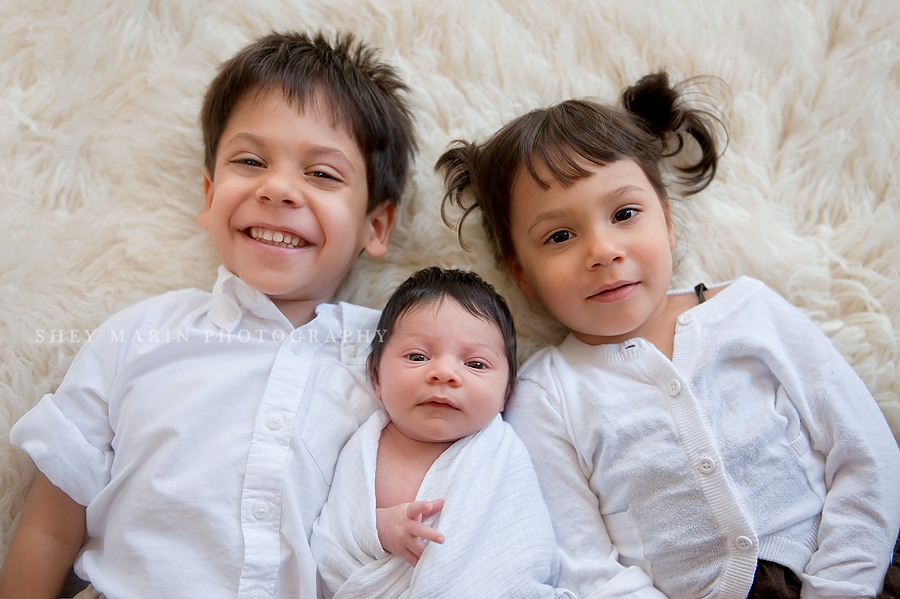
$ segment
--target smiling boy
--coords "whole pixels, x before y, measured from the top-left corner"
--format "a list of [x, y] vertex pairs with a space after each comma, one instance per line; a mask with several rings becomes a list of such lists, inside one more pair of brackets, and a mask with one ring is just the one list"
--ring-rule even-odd
[[204, 183], [205, 206], [200, 219], [223, 263], [212, 293], [189, 288], [149, 299], [112, 316], [80, 351], [56, 393], [46, 396], [12, 428], [11, 441], [28, 452], [40, 471], [0, 575], [0, 596], [57, 596], [70, 567], [105, 597], [313, 597], [317, 594], [316, 572], [307, 537], [327, 495], [340, 448], [377, 406], [365, 379], [366, 346], [375, 335], [378, 313], [363, 307], [328, 303], [358, 255], [383, 256], [414, 147], [411, 114], [401, 94], [408, 90], [392, 69], [376, 59], [372, 50], [344, 36], [331, 43], [320, 35], [272, 34], [248, 46], [224, 65], [207, 92], [201, 118], [206, 148]]

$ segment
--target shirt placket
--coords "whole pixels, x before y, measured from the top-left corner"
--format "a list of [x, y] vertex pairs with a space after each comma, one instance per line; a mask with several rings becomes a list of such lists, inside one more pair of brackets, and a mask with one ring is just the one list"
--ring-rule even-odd
[[287, 335], [278, 352], [258, 411], [250, 444], [241, 502], [241, 519], [244, 542], [244, 560], [239, 587], [239, 597], [258, 599], [273, 596], [280, 562], [280, 523], [282, 515], [282, 489], [285, 467], [291, 447], [291, 436], [306, 388], [315, 353], [320, 346], [300, 341], [301, 329]]

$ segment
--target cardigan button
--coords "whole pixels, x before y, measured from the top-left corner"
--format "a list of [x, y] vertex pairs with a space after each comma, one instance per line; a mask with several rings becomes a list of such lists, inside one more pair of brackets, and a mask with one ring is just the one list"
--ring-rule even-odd
[[743, 552], [747, 552], [753, 548], [753, 541], [749, 538], [745, 536], [740, 536], [735, 539], [735, 545], [739, 551]]
[[716, 464], [714, 460], [708, 457], [704, 457], [699, 460], [699, 469], [701, 473], [706, 474], [710, 474], [716, 469]]
[[676, 397], [681, 393], [682, 387], [681, 382], [676, 379], [669, 382], [666, 388], [668, 394], [672, 397]]
[[680, 315], [677, 320], [680, 325], [686, 326], [692, 323], [694, 318], [692, 314], [686, 313]]

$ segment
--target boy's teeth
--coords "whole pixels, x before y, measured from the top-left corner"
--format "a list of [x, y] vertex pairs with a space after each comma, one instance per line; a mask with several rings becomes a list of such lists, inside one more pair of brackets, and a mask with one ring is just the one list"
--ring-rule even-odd
[[259, 227], [251, 227], [249, 231], [250, 237], [263, 242], [281, 247], [299, 247], [301, 243], [301, 238], [290, 234], [274, 231]]

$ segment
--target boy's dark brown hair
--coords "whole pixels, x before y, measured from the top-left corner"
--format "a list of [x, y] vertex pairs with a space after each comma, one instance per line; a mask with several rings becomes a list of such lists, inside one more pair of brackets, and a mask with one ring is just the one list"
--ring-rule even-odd
[[509, 371], [505, 400], [509, 399], [515, 384], [517, 369], [516, 334], [512, 316], [506, 302], [491, 285], [472, 272], [458, 269], [445, 270], [438, 267], [430, 267], [414, 273], [394, 291], [382, 312], [377, 328], [379, 333], [373, 341], [367, 364], [370, 376], [375, 381], [379, 381], [379, 370], [385, 347], [393, 335], [400, 319], [410, 311], [437, 304], [447, 299], [455, 300], [469, 313], [485, 322], [487, 326], [494, 325], [500, 332], [504, 342]]
[[[683, 150], [685, 134], [694, 139], [698, 153], [694, 163], [679, 166], [686, 194], [696, 193], [708, 185], [715, 175], [718, 158], [715, 126], [720, 120], [708, 111], [683, 107], [681, 96], [670, 84], [664, 72], [646, 76], [623, 93], [623, 108], [577, 99], [565, 101], [552, 107], [534, 110], [511, 121], [481, 145], [457, 139], [438, 160], [435, 169], [444, 176], [446, 191], [441, 208], [443, 220], [449, 227], [448, 208], [454, 205], [463, 210], [463, 216], [456, 224], [460, 244], [466, 248], [462, 235], [462, 223], [475, 209], [482, 212], [482, 224], [498, 265], [511, 270], [517, 263], [510, 230], [511, 197], [517, 176], [526, 172], [545, 190], [551, 185], [538, 176], [534, 162], [542, 163], [556, 182], [567, 187], [592, 174], [582, 166], [583, 162], [604, 166], [623, 159], [630, 159], [639, 164], [662, 202], [668, 197], [659, 166], [661, 158], [673, 156]], [[678, 146], [666, 153], [667, 145], [676, 142]]]
[[378, 59], [374, 49], [354, 39], [351, 34], [338, 34], [332, 43], [321, 32], [311, 36], [304, 33], [271, 33], [247, 46], [223, 65], [207, 91], [201, 113], [201, 121], [205, 150], [205, 167], [213, 179], [217, 149], [221, 136], [236, 105], [249, 94], [281, 91], [289, 103], [302, 110], [324, 98], [336, 126], [342, 126], [359, 146], [366, 165], [368, 189], [367, 213], [372, 211], [386, 201], [397, 204], [400, 199], [409, 166], [416, 149], [411, 109], [402, 94], [410, 91], [393, 68]]

